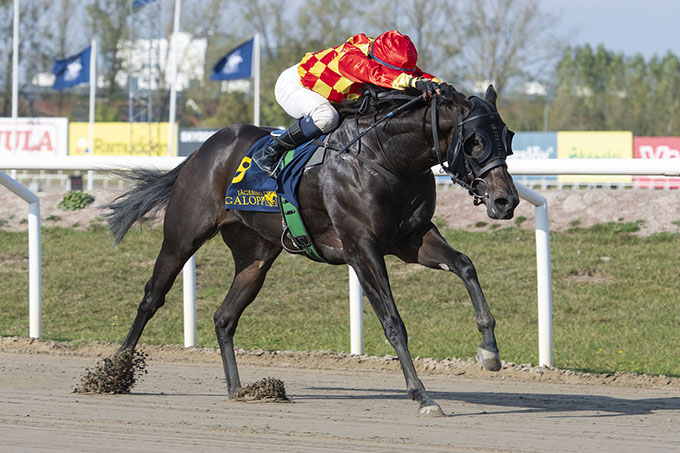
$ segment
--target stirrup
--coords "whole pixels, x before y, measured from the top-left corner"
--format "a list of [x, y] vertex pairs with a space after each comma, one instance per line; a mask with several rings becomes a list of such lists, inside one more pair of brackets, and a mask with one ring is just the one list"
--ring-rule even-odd
[[270, 170], [264, 169], [263, 170], [268, 176], [272, 178], [276, 178], [280, 170], [280, 165], [282, 158], [283, 160], [283, 155], [277, 159], [274, 165]]
[[254, 154], [252, 159], [259, 168], [266, 173], [271, 177], [275, 175], [279, 163], [281, 159], [285, 153], [285, 151], [280, 154], [274, 149], [270, 147], [268, 147], [260, 150]]

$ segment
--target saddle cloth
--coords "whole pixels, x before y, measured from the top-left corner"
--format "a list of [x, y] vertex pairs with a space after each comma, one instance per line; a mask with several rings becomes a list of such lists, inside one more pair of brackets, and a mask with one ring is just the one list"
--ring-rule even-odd
[[297, 198], [297, 188], [304, 169], [310, 166], [320, 164], [323, 160], [325, 149], [321, 146], [326, 135], [301, 145], [286, 156], [286, 165], [279, 173], [276, 179], [271, 178], [252, 161], [252, 154], [274, 140], [268, 135], [255, 142], [241, 161], [225, 195], [225, 209], [265, 212], [280, 212], [280, 196], [299, 209]]

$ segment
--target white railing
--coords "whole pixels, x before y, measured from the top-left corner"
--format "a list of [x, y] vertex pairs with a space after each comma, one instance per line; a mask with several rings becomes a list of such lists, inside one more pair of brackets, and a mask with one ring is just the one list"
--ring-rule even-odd
[[[184, 157], [157, 157], [135, 156], [127, 157], [70, 156], [58, 158], [36, 158], [4, 157], [0, 159], [0, 168], [26, 170], [75, 170], [98, 171], [127, 171], [137, 169], [154, 169], [166, 171], [173, 169], [186, 158]], [[29, 208], [29, 238], [33, 237], [30, 232], [36, 230], [35, 220], [37, 216], [37, 240], [29, 241], [29, 257], [37, 245], [38, 259], [29, 259], [29, 280], [39, 282], [30, 284], [29, 299], [30, 336], [34, 338], [41, 338], [41, 296], [35, 302], [35, 287], [39, 288], [39, 294], [41, 294], [40, 251], [39, 200], [37, 196], [5, 173], [0, 170], [0, 182], [16, 193], [34, 206], [37, 211], [33, 216]], [[195, 280], [195, 256], [192, 256], [183, 267], [184, 305], [184, 343], [186, 347], [196, 346], [196, 303]], [[37, 265], [37, 272], [33, 269]]]
[[[665, 176], [667, 177], [680, 176], [680, 159], [546, 159], [540, 160], [508, 159], [508, 171], [514, 175], [625, 175]], [[532, 191], [528, 192], [524, 186], [516, 184], [521, 197], [535, 205], [536, 229], [537, 267], [539, 366], [553, 366], [552, 294], [549, 231], [547, 205], [545, 198]]]
[[539, 366], [553, 366], [553, 343], [552, 320], [552, 293], [550, 235], [547, 199], [536, 192], [521, 184], [514, 183], [521, 198], [535, 205], [535, 232], [537, 268], [536, 266], [537, 282], [538, 324]]
[[0, 170], [0, 184], [6, 187], [29, 204], [28, 209], [29, 286], [29, 336], [32, 338], [41, 338], [42, 326], [41, 322], [42, 314], [42, 287], [41, 264], [41, 242], [40, 219], [40, 199], [27, 188], [19, 183], [8, 174]]
[[[680, 176], [680, 159], [556, 159], [534, 160], [511, 159], [507, 162], [510, 173], [517, 175], [635, 175], [658, 176]], [[536, 228], [539, 349], [539, 365], [553, 366], [552, 332], [552, 295], [548, 212], [546, 199], [536, 192], [520, 184], [516, 184], [520, 197], [535, 205]], [[55, 170], [122, 171], [143, 168], [170, 170], [183, 161], [185, 157], [116, 157], [70, 156], [61, 158], [36, 159], [24, 158], [1, 158], [0, 168], [11, 169]], [[185, 328], [185, 347], [196, 345], [195, 256], [185, 264], [183, 272]], [[350, 268], [350, 337], [352, 354], [363, 354], [363, 309], [361, 288], [354, 272]], [[23, 188], [19, 189], [27, 201], [36, 196], [4, 173], [3, 184], [8, 178]], [[39, 315], [37, 315], [38, 327], [32, 330], [31, 336], [40, 337]], [[35, 319], [31, 314], [31, 327]], [[435, 174], [443, 174], [435, 168]], [[37, 217], [39, 232], [39, 211]], [[40, 273], [38, 258], [38, 277]]]
[[181, 163], [186, 157], [166, 157], [132, 156], [65, 156], [67, 157], [44, 158], [12, 157], [0, 157], [0, 168], [23, 170], [44, 170], [121, 171], [140, 169], [147, 169], [170, 170]]
[[507, 161], [509, 172], [514, 175], [635, 175], [658, 176], [680, 176], [680, 159], [510, 159]]

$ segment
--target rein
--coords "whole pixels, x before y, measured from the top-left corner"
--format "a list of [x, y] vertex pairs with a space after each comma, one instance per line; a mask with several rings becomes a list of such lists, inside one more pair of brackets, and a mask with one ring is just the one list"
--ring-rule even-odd
[[[360, 142], [361, 138], [374, 129], [380, 124], [403, 112], [404, 110], [408, 108], [413, 104], [422, 99], [420, 95], [411, 99], [409, 95], [410, 100], [404, 104], [396, 108], [379, 120], [372, 123], [370, 127], [362, 131], [342, 148], [339, 151], [339, 153], [343, 153], [355, 143], [358, 141]], [[358, 122], [357, 125], [358, 128]]]
[[[357, 130], [357, 135], [337, 152], [344, 153], [353, 145], [358, 142], [358, 149], [355, 157], [367, 165], [390, 179], [400, 179], [402, 175], [391, 165], [377, 134], [377, 126], [409, 109], [413, 105], [423, 99], [421, 95], [414, 97], [404, 94], [388, 94], [393, 98], [409, 99], [408, 101], [394, 109], [379, 120], [374, 119], [371, 125], [363, 131], [359, 131], [358, 116], [365, 112], [371, 97], [379, 98], [380, 94], [371, 93], [360, 107], [355, 116], [355, 123]], [[462, 124], [468, 120], [459, 114], [455, 126], [459, 132], [454, 135], [459, 143], [450, 142], [446, 155], [442, 152], [439, 140], [438, 127], [439, 112], [437, 106], [438, 96], [436, 92], [432, 97], [431, 111], [432, 135], [435, 151], [440, 165], [453, 182], [467, 190], [470, 195], [474, 197], [473, 203], [477, 205], [482, 204], [484, 199], [490, 197], [487, 191], [480, 195], [475, 189], [475, 185], [479, 183], [487, 184], [480, 178], [476, 178], [465, 161], [465, 167], [469, 175], [472, 175], [472, 185], [467, 183], [452, 170], [446, 160], [448, 154], [453, 153], [462, 146]], [[388, 168], [379, 165], [360, 155], [361, 139], [371, 131], [375, 132], [377, 141], [385, 162]]]

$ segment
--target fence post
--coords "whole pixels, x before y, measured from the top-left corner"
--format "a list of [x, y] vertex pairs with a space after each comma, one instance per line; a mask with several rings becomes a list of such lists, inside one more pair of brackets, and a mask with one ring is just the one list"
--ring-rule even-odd
[[38, 197], [27, 188], [6, 173], [0, 170], [0, 184], [6, 187], [29, 204], [28, 211], [29, 273], [29, 336], [32, 338], [41, 338], [42, 300], [41, 255], [40, 207], [40, 201]]
[[185, 264], [183, 268], [183, 285], [184, 307], [184, 347], [192, 347], [196, 346], [197, 337], [196, 330], [196, 281], [195, 272], [196, 266], [195, 255], [193, 255]]
[[356, 273], [353, 268], [349, 265], [349, 282], [350, 304], [350, 338], [351, 354], [356, 355], [364, 354], [363, 325], [363, 295], [361, 286]]
[[552, 293], [550, 253], [550, 234], [548, 216], [547, 199], [538, 193], [519, 183], [514, 182], [520, 197], [535, 205], [536, 243], [538, 316], [539, 366], [553, 366], [553, 344], [552, 321]]

